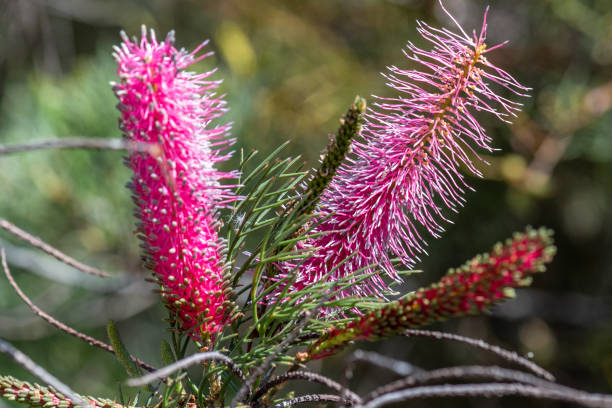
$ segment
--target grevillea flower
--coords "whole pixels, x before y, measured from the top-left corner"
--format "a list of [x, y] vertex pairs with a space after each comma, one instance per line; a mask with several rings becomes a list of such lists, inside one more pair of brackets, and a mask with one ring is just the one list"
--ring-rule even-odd
[[345, 326], [329, 330], [310, 350], [310, 358], [318, 358], [332, 353], [349, 342], [355, 340], [364, 339], [373, 340], [399, 333], [403, 330], [417, 327], [454, 317], [478, 313], [509, 297], [514, 297], [514, 288], [528, 286], [531, 282], [531, 274], [545, 271], [545, 265], [551, 261], [555, 252], [555, 248], [552, 243], [552, 231], [544, 229], [535, 230], [529, 229], [524, 233], [516, 234], [504, 244], [498, 243], [490, 253], [479, 255], [467, 262], [460, 268], [451, 270], [438, 282], [409, 294], [397, 301], [388, 304], [364, 315]]
[[173, 32], [169, 33], [164, 41], [158, 42], [153, 31], [148, 39], [144, 26], [141, 38], [131, 40], [122, 32], [123, 43], [115, 49], [114, 56], [118, 63], [119, 83], [112, 84], [119, 101], [121, 113], [120, 125], [126, 140], [149, 143], [153, 146], [146, 152], [132, 152], [125, 161], [134, 173], [131, 184], [137, 216], [140, 220], [137, 226], [146, 253], [145, 260], [161, 287], [161, 293], [167, 307], [174, 312], [177, 328], [188, 333], [193, 337], [205, 339], [222, 329], [231, 310], [228, 270], [223, 263], [223, 243], [219, 241], [215, 211], [233, 198], [230, 191], [220, 185], [220, 179], [236, 177], [234, 174], [217, 171], [212, 165], [227, 158], [218, 151], [232, 141], [227, 139], [228, 125], [215, 126], [210, 123], [225, 112], [225, 102], [211, 92], [219, 83], [207, 80], [212, 73], [195, 74], [184, 69], [210, 54], [196, 55], [205, 43], [190, 53], [175, 48]]
[[[314, 220], [320, 224], [314, 229], [319, 238], [303, 241], [300, 248], [313, 248], [314, 255], [300, 265], [288, 262], [280, 266], [286, 275], [299, 271], [292, 290], [300, 290], [326, 277], [330, 282], [345, 277], [376, 264], [392, 278], [400, 280], [389, 254], [395, 255], [406, 267], [413, 267], [426, 243], [422, 236], [423, 231], [439, 238], [448, 210], [456, 212], [463, 204], [465, 190], [469, 189], [459, 168], [463, 167], [476, 175], [481, 175], [472, 160], [480, 160], [477, 150], [492, 152], [491, 141], [473, 114], [474, 110], [488, 112], [505, 122], [519, 110], [520, 104], [498, 95], [490, 88], [493, 84], [520, 96], [526, 89], [507, 73], [493, 65], [487, 58], [489, 52], [504, 44], [487, 48], [485, 41], [487, 26], [485, 14], [480, 34], [467, 35], [458, 23], [459, 33], [433, 27], [418, 21], [418, 32], [434, 46], [428, 52], [409, 43], [405, 54], [408, 59], [421, 66], [421, 70], [390, 67], [390, 73], [385, 75], [389, 86], [401, 94], [395, 98], [377, 97], [376, 108], [368, 113], [361, 137], [353, 143], [353, 155], [347, 158], [321, 199], [318, 209], [320, 217]], [[386, 287], [381, 277], [375, 273], [371, 278], [340, 293], [340, 297], [349, 296], [380, 295]]]

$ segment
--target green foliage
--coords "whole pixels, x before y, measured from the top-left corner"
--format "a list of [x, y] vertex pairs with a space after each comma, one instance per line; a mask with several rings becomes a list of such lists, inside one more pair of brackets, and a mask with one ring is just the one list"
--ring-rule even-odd
[[165, 365], [168, 365], [175, 361], [175, 359], [171, 348], [167, 341], [166, 341], [162, 339], [161, 344], [161, 353], [163, 361]]
[[112, 346], [116, 356], [127, 372], [131, 376], [137, 376], [141, 374], [141, 370], [132, 360], [129, 353], [126, 348], [122, 341], [118, 330], [114, 322], [109, 321], [107, 325], [107, 333]]

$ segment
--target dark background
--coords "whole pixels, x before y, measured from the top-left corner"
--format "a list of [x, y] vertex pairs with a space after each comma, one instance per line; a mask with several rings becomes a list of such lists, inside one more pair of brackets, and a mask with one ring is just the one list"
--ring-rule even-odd
[[[208, 37], [216, 55], [195, 67], [200, 70], [218, 66], [231, 111], [236, 147], [269, 151], [287, 138], [292, 140], [288, 154], [300, 154], [313, 165], [355, 94], [393, 96], [378, 73], [388, 65], [408, 66], [400, 51], [408, 40], [425, 45], [416, 35], [415, 19], [453, 28], [436, 2], [422, 0], [222, 1], [0, 0], [0, 144], [64, 137], [119, 137], [115, 100], [108, 84], [116, 69], [111, 53], [120, 29], [139, 35], [141, 23], [157, 29], [158, 37], [175, 28], [178, 46], [191, 49]], [[481, 338], [525, 354], [532, 351], [535, 361], [554, 373], [562, 383], [592, 391], [612, 393], [612, 80], [612, 3], [608, 0], [517, 1], [491, 1], [489, 45], [508, 39], [510, 43], [489, 57], [533, 90], [520, 117], [510, 127], [483, 116], [479, 117], [501, 151], [489, 157], [484, 179], [469, 179], [478, 192], [468, 194], [468, 203], [441, 240], [431, 240], [429, 255], [418, 267], [426, 271], [406, 283], [406, 290], [436, 280], [448, 267], [456, 266], [528, 224], [555, 229], [558, 254], [546, 274], [537, 277], [531, 289], [518, 291], [518, 298], [495, 309], [492, 314], [439, 324], [435, 328]], [[33, 301], [55, 317], [95, 337], [106, 339], [104, 324], [114, 318], [130, 351], [159, 366], [159, 341], [165, 336], [164, 311], [145, 279], [133, 231], [132, 204], [124, 185], [130, 176], [118, 152], [44, 151], [0, 157], [0, 215], [78, 258], [115, 274], [109, 281], [86, 277], [0, 231], [0, 244], [5, 247], [16, 279]], [[112, 356], [59, 332], [34, 316], [13, 292], [5, 280], [0, 280], [0, 337], [7, 339], [80, 393], [114, 398], [125, 373]], [[458, 364], [499, 363], [497, 359], [465, 347], [436, 341], [395, 338], [382, 343], [358, 345], [429, 368]], [[466, 29], [480, 28], [485, 1], [447, 0], [446, 4]], [[363, 392], [391, 378], [365, 366], [352, 385]], [[514, 406], [519, 400], [461, 400], [467, 406]], [[0, 373], [32, 378], [0, 354]], [[347, 352], [323, 365], [323, 371], [337, 378]], [[529, 406], [555, 406], [554, 402], [520, 401]], [[448, 406], [459, 401], [428, 401], [429, 406]]]

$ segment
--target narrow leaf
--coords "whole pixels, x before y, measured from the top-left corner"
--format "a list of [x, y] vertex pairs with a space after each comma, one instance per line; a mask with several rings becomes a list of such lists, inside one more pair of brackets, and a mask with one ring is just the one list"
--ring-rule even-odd
[[126, 348], [121, 339], [117, 328], [113, 321], [109, 321], [107, 325], [107, 333], [112, 346], [118, 359], [123, 366], [126, 370], [129, 375], [133, 377], [141, 375], [140, 369], [132, 360], [129, 353]]

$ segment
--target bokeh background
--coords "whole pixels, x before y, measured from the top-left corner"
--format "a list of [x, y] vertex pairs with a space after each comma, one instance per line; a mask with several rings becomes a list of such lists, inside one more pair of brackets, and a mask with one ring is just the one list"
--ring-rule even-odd
[[[429, 0], [224, 1], [152, 0], [0, 0], [0, 145], [63, 137], [119, 137], [115, 100], [108, 84], [114, 78], [115, 66], [111, 54], [120, 29], [139, 35], [141, 23], [156, 29], [160, 37], [175, 28], [178, 45], [190, 49], [208, 37], [216, 54], [195, 68], [220, 67], [216, 77], [225, 79], [220, 91], [226, 94], [237, 148], [269, 151], [287, 138], [292, 141], [286, 154], [301, 154], [306, 162], [314, 164], [355, 95], [393, 95], [379, 74], [388, 65], [408, 66], [400, 50], [409, 40], [423, 45], [415, 31], [415, 19], [451, 27], [437, 3]], [[468, 195], [468, 203], [442, 239], [431, 242], [429, 254], [418, 267], [426, 271], [407, 282], [406, 290], [438, 279], [445, 271], [529, 224], [554, 228], [559, 253], [547, 273], [536, 278], [532, 287], [487, 315], [438, 324], [435, 328], [478, 337], [528, 355], [554, 373], [562, 383], [592, 391], [612, 393], [612, 3], [608, 0], [490, 1], [489, 44], [510, 40], [509, 44], [491, 55], [491, 59], [533, 89], [531, 98], [522, 100], [526, 107], [511, 127], [480, 117], [501, 151], [489, 157], [484, 179], [470, 179], [477, 192]], [[112, 272], [113, 279], [103, 280], [86, 277], [0, 231], [0, 246], [5, 247], [15, 278], [35, 303], [57, 318], [97, 338], [106, 339], [104, 326], [109, 319], [116, 321], [129, 350], [156, 365], [160, 365], [159, 344], [164, 335], [164, 311], [145, 279], [133, 230], [131, 198], [124, 185], [130, 176], [119, 152], [63, 151], [22, 153], [0, 157], [0, 215], [81, 260]], [[0, 337], [10, 341], [79, 392], [114, 398], [125, 375], [115, 358], [56, 330], [31, 314], [2, 277], [0, 281]], [[475, 363], [499, 363], [497, 359], [461, 346], [430, 340], [395, 338], [383, 343], [357, 345], [428, 368]], [[479, 28], [486, 2], [478, 0], [447, 0], [447, 6], [466, 28]], [[558, 406], [538, 401], [476, 399], [456, 401], [428, 401], [422, 406], [516, 406]], [[354, 387], [365, 392], [389, 377], [364, 366], [354, 381]], [[31, 379], [29, 375], [0, 354], [0, 373]], [[348, 351], [318, 368], [337, 377]]]

